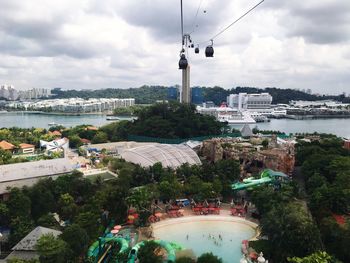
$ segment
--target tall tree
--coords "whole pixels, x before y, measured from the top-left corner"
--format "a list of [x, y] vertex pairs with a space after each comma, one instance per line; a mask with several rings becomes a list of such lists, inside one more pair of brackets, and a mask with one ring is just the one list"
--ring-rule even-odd
[[40, 262], [45, 263], [62, 263], [67, 262], [68, 252], [69, 254], [67, 242], [65, 242], [61, 239], [57, 237], [56, 237], [51, 233], [41, 236], [36, 245], [36, 248], [39, 254], [40, 258]]

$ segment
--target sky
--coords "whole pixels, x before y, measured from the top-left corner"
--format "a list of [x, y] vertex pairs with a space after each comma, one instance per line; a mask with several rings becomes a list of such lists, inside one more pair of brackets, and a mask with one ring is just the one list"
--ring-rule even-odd
[[[90, 89], [138, 87], [144, 85], [172, 85], [181, 83], [181, 72], [178, 68], [179, 53], [181, 48], [180, 11], [180, 0], [29, 0], [0, 0], [0, 84], [12, 84], [18, 89], [61, 87], [65, 89]], [[188, 57], [191, 68], [191, 86], [220, 86], [226, 88], [240, 86], [273, 87], [299, 89], [311, 89], [313, 93], [334, 94], [343, 92], [350, 93], [350, 0], [267, 0], [249, 15], [219, 36], [214, 39], [215, 58], [205, 58], [204, 49], [214, 35], [259, 2], [255, 0], [184, 0], [184, 27], [186, 33], [190, 33], [194, 43], [200, 43], [200, 54], [194, 54], [194, 49], [189, 49]]]

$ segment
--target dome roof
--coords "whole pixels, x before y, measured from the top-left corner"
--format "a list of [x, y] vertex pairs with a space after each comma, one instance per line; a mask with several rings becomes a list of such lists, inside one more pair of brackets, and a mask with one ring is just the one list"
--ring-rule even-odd
[[202, 164], [196, 152], [189, 147], [185, 145], [159, 144], [154, 145], [149, 145], [141, 146], [129, 149], [121, 153], [121, 157], [127, 161], [132, 163], [139, 164], [143, 167], [148, 167], [153, 165], [158, 162], [162, 163], [163, 167], [167, 167], [176, 168], [180, 166], [185, 163], [192, 165], [197, 164]]

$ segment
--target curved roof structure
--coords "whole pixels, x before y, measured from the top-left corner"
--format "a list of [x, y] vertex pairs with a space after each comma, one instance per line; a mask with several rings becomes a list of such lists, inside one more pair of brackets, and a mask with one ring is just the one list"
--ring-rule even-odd
[[197, 164], [202, 164], [196, 152], [189, 147], [185, 145], [158, 144], [157, 144], [149, 145], [141, 146], [125, 150], [120, 156], [127, 161], [132, 163], [139, 164], [143, 167], [148, 167], [153, 165], [158, 162], [162, 163], [163, 167], [168, 167], [175, 168], [180, 166], [185, 163], [192, 165]]

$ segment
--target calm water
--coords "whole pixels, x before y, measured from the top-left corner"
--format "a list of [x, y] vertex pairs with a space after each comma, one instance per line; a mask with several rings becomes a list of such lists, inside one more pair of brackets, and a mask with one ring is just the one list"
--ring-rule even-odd
[[[222, 258], [224, 263], [239, 262], [242, 257], [241, 250], [241, 244], [242, 240], [253, 238], [255, 232], [252, 227], [242, 223], [219, 220], [217, 221], [197, 221], [176, 223], [164, 226], [156, 227], [153, 229], [155, 237], [163, 240], [176, 242], [182, 245], [187, 249], [192, 249], [196, 256], [200, 255], [207, 252], [211, 252], [216, 255]], [[219, 237], [221, 234], [222, 240]]]
[[[256, 126], [261, 130], [276, 130], [287, 133], [287, 134], [292, 133], [311, 133], [315, 132], [324, 133], [330, 133], [342, 137], [350, 138], [350, 119], [329, 119], [307, 120], [302, 120], [280, 119], [271, 119], [271, 122], [261, 123], [250, 125], [252, 129]], [[239, 128], [243, 126], [235, 126]]]
[[70, 116], [60, 115], [50, 115], [40, 114], [22, 113], [11, 112], [7, 113], [0, 113], [0, 127], [13, 127], [15, 126], [23, 128], [29, 128], [33, 127], [44, 128], [49, 128], [48, 124], [53, 122], [68, 127], [74, 126], [82, 124], [88, 124], [96, 126], [100, 126], [108, 123], [105, 115], [100, 115], [96, 114], [90, 115]]
[[[88, 124], [98, 126], [100, 126], [110, 122], [106, 120], [106, 115], [89, 115], [73, 116], [51, 115], [20, 113], [10, 112], [12, 113], [0, 113], [0, 127], [11, 127], [15, 126], [23, 128], [37, 127], [44, 128], [48, 128], [48, 123], [54, 122], [68, 127], [83, 124]], [[288, 133], [316, 132], [330, 133], [338, 135], [338, 136], [350, 138], [350, 119], [334, 119], [312, 120], [301, 120], [279, 119], [273, 119], [268, 123], [259, 123], [255, 125], [251, 125], [252, 128], [257, 125], [260, 130], [277, 130]], [[241, 126], [235, 126], [238, 128]]]

